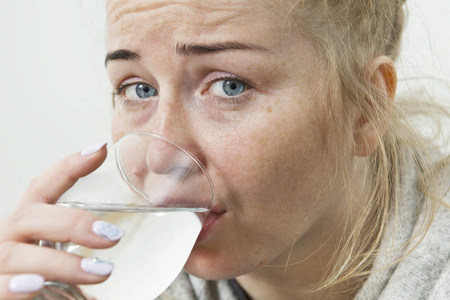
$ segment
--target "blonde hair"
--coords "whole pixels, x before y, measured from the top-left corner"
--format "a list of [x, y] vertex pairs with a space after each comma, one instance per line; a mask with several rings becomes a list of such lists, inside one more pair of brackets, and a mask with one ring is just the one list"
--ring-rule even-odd
[[[316, 290], [322, 290], [328, 287], [353, 280], [363, 280], [369, 273], [385, 231], [389, 216], [395, 212], [401, 196], [402, 172], [408, 158], [413, 156], [418, 174], [417, 188], [428, 198], [423, 208], [428, 216], [423, 222], [421, 231], [408, 242], [419, 241], [426, 232], [443, 197], [439, 189], [439, 178], [444, 178], [441, 172], [449, 166], [450, 160], [448, 156], [434, 163], [430, 153], [429, 143], [413, 127], [408, 117], [415, 114], [425, 114], [437, 120], [439, 112], [445, 114], [445, 110], [428, 102], [425, 103], [417, 99], [409, 99], [404, 107], [401, 101], [394, 103], [388, 99], [389, 95], [376, 88], [364, 73], [368, 63], [375, 57], [384, 55], [396, 61], [399, 55], [399, 47], [405, 19], [404, 0], [301, 0], [291, 3], [287, 20], [316, 47], [325, 63], [329, 98], [331, 103], [340, 99], [344, 107], [355, 106], [376, 129], [388, 126], [386, 131], [377, 132], [378, 146], [370, 158], [371, 178], [371, 192], [361, 215], [349, 236], [345, 237], [336, 252], [328, 273]], [[344, 125], [345, 119], [338, 112], [331, 116], [333, 122]], [[349, 176], [343, 172], [334, 176]], [[349, 135], [348, 140], [354, 140]]]

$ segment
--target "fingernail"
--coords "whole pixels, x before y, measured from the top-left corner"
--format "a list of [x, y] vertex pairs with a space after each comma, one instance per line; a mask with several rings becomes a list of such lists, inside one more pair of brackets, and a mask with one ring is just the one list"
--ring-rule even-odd
[[81, 268], [86, 272], [97, 275], [104, 276], [108, 275], [111, 273], [114, 268], [114, 264], [110, 262], [104, 261], [97, 258], [83, 258], [81, 262]]
[[92, 228], [94, 233], [99, 236], [110, 241], [116, 241], [121, 239], [125, 232], [121, 229], [113, 224], [100, 220], [96, 220], [93, 224]]
[[8, 287], [10, 292], [15, 293], [26, 293], [35, 292], [39, 290], [43, 287], [45, 279], [41, 275], [35, 274], [20, 274], [22, 275], [17, 275], [13, 277], [9, 280]]
[[98, 151], [104, 147], [107, 143], [97, 143], [99, 144], [95, 144], [88, 147], [81, 152], [81, 155], [85, 156], [88, 155], [92, 154]]

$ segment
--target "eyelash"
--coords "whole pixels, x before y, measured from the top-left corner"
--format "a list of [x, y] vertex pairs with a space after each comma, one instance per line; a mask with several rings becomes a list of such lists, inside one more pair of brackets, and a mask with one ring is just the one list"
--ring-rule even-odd
[[137, 84], [138, 82], [134, 83], [122, 84], [116, 89], [115, 88], [114, 94], [116, 95], [120, 95], [124, 90], [126, 88], [134, 84]]
[[120, 87], [118, 87], [113, 90], [113, 95], [114, 101], [115, 103], [115, 99], [119, 98], [119, 99], [124, 106], [133, 106], [133, 104], [138, 104], [144, 102], [144, 99], [143, 101], [139, 101], [133, 100], [128, 99], [122, 95], [127, 88], [133, 85], [140, 84], [140, 83], [147, 84], [149, 84], [148, 83], [141, 81], [134, 81], [136, 82], [132, 82], [124, 84], [123, 83], [118, 86]]
[[[207, 95], [221, 104], [238, 104], [242, 102], [250, 96], [252, 96], [250, 92], [253, 86], [250, 82], [237, 76], [231, 75], [218, 75], [214, 76], [207, 82], [203, 84], [204, 88], [202, 88], [202, 95], [210, 89], [213, 84], [220, 81], [228, 81], [226, 80], [234, 81], [238, 81], [242, 82], [245, 86], [245, 90], [240, 95], [227, 97], [223, 97], [211, 94]], [[113, 94], [114, 99], [119, 98], [124, 106], [130, 106], [137, 103], [145, 102], [143, 101], [130, 100], [123, 96], [124, 91], [130, 86], [142, 83], [147, 85], [148, 83], [141, 81], [136, 81], [128, 83], [124, 84], [120, 84], [117, 88], [114, 89]]]
[[214, 100], [222, 104], [238, 104], [242, 102], [248, 98], [252, 94], [248, 92], [250, 92], [253, 87], [253, 84], [246, 80], [234, 75], [218, 75], [213, 77], [206, 83], [204, 85], [206, 88], [203, 90], [208, 91], [214, 83], [221, 81], [228, 81], [226, 80], [234, 81], [238, 81], [242, 82], [245, 86], [245, 90], [240, 95], [232, 97], [223, 97], [215, 95], [208, 95], [214, 98]]

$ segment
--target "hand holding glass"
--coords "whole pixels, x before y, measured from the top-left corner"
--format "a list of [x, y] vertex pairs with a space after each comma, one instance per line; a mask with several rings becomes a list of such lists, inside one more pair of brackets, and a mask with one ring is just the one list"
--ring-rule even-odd
[[[86, 285], [81, 287], [86, 293], [100, 299], [154, 299], [165, 290], [181, 271], [200, 232], [204, 215], [212, 205], [214, 192], [212, 182], [203, 165], [190, 153], [169, 140], [155, 134], [144, 132], [135, 132], [124, 137], [115, 144], [115, 157], [119, 171], [111, 164], [106, 163], [98, 170], [82, 179], [71, 189], [62, 196], [57, 204], [64, 206], [85, 209], [96, 213], [100, 219], [116, 225], [127, 232], [119, 244], [109, 249], [90, 249], [68, 243], [55, 245], [60, 249], [86, 257], [99, 258], [98, 262], [105, 260], [112, 261], [116, 268], [106, 282], [96, 285]], [[50, 293], [72, 294], [59, 299], [87, 299], [75, 289], [62, 283], [47, 282], [48, 289], [43, 291], [42, 295], [48, 294], [45, 299], [50, 299]]]

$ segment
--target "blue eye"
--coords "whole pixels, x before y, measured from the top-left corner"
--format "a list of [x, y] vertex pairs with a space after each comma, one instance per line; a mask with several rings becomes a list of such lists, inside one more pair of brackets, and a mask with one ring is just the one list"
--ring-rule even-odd
[[228, 79], [226, 80], [219, 80], [212, 84], [210, 88], [212, 93], [218, 96], [227, 97], [235, 97], [241, 94], [247, 89], [247, 84], [239, 80], [233, 79]]
[[152, 86], [148, 84], [144, 83], [138, 83], [130, 85], [125, 89], [125, 94], [128, 99], [133, 100], [137, 98], [140, 99], [144, 99], [152, 97], [159, 95], [158, 94], [157, 90]]
[[236, 96], [242, 93], [245, 89], [245, 84], [237, 80], [227, 80], [223, 82], [223, 89], [225, 93], [229, 96]]

